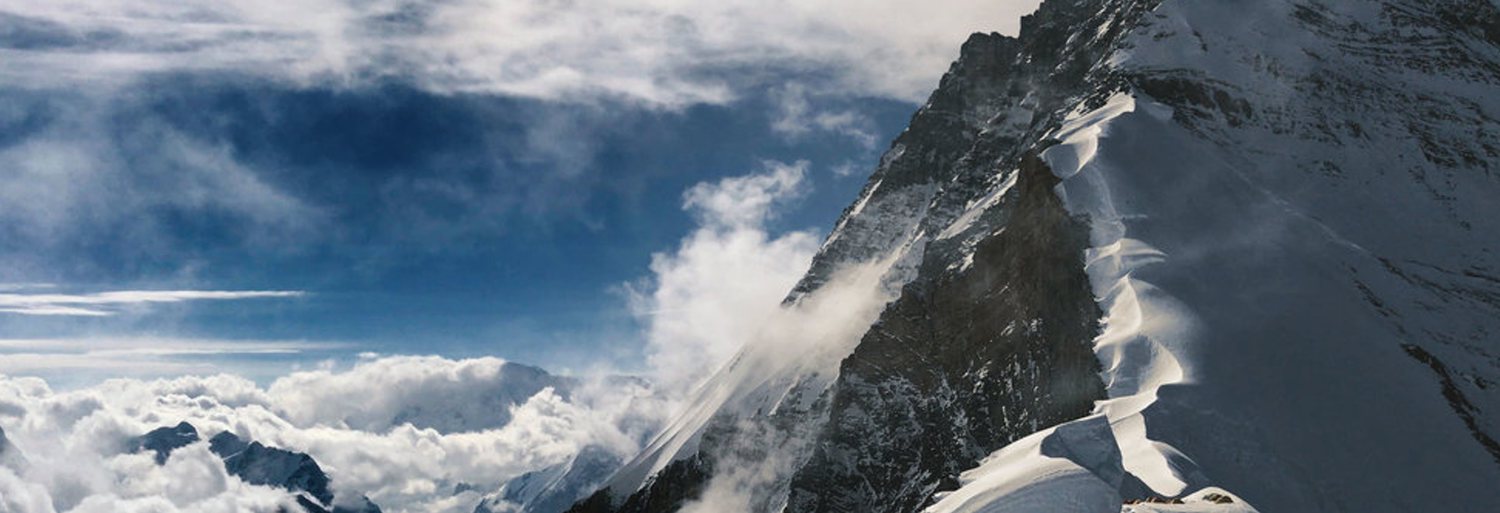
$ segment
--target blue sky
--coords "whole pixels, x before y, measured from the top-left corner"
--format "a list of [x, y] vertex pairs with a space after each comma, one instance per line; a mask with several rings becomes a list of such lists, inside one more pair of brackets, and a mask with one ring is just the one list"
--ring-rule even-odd
[[[360, 353], [494, 355], [565, 371], [605, 362], [627, 369], [641, 361], [644, 321], [629, 305], [628, 286], [650, 289], [652, 254], [673, 251], [701, 221], [682, 206], [688, 188], [766, 169], [769, 163], [807, 162], [793, 199], [780, 203], [764, 229], [772, 235], [797, 230], [825, 233], [971, 30], [1012, 31], [1021, 7], [952, 0], [924, 7], [827, 2], [777, 9], [731, 2], [715, 7], [680, 2], [518, 3], [505, 9], [481, 2], [313, 2], [297, 7], [266, 7], [256, 3], [69, 2], [0, 9], [0, 183], [0, 315], [0, 372], [41, 374], [55, 381], [225, 368], [261, 377]], [[101, 365], [110, 358], [74, 358], [110, 348], [127, 348], [136, 365]], [[162, 291], [225, 291], [223, 297], [165, 296]], [[100, 295], [112, 291], [155, 291], [158, 296]]]

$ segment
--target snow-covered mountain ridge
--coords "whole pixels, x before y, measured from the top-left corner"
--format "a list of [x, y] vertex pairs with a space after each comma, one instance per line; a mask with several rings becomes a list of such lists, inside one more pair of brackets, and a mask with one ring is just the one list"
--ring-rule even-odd
[[[330, 488], [331, 479], [310, 455], [267, 446], [255, 441], [247, 441], [228, 431], [217, 434], [208, 440], [209, 451], [222, 459], [227, 473], [243, 479], [246, 483], [282, 489], [290, 493], [298, 506], [308, 513], [380, 513], [381, 509], [364, 497], [340, 497], [337, 502]], [[157, 428], [127, 442], [125, 449], [129, 452], [152, 452], [156, 465], [164, 465], [175, 450], [201, 441], [196, 427], [185, 421], [174, 426]]]
[[[736, 372], [734, 363], [705, 387], [721, 391], [657, 440], [676, 441], [641, 456], [577, 511], [776, 510], [803, 511], [1041, 511], [1196, 510], [1333, 511], [1482, 510], [1500, 503], [1491, 483], [1500, 481], [1500, 347], [1500, 175], [1500, 10], [1493, 1], [1194, 1], [1050, 0], [1024, 20], [1019, 38], [976, 34], [838, 223], [786, 308], [817, 300], [849, 266], [880, 264], [880, 313], [846, 341], [806, 347], [843, 351], [836, 369]], [[1190, 505], [1126, 505], [1176, 497]], [[759, 358], [752, 346], [738, 361]]]

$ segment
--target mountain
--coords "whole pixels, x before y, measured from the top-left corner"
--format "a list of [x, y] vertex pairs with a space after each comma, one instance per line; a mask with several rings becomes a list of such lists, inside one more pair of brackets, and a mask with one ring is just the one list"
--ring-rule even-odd
[[150, 451], [154, 453], [155, 462], [159, 465], [164, 464], [172, 451], [198, 441], [199, 437], [195, 427], [185, 421], [171, 427], [160, 427], [127, 442], [127, 452], [135, 452]]
[[513, 362], [504, 362], [493, 376], [487, 376], [480, 384], [436, 381], [422, 386], [413, 383], [401, 393], [410, 394], [398, 403], [403, 406], [395, 410], [365, 406], [355, 406], [349, 409], [342, 421], [361, 429], [379, 431], [409, 423], [418, 428], [431, 428], [443, 433], [474, 432], [501, 427], [511, 422], [511, 410], [545, 389], [552, 389], [559, 397], [567, 398], [578, 385], [577, 380], [570, 377], [553, 375], [540, 368]]
[[[1500, 376], [1500, 48], [1500, 7], [1488, 0], [1271, 0], [1251, 3], [1204, 0], [1048, 0], [1023, 20], [1018, 37], [976, 33], [846, 211], [784, 306], [853, 330], [771, 348], [750, 346], [704, 384], [687, 410], [594, 494], [570, 508], [574, 512], [756, 511], [820, 512], [1139, 511], [1478, 511], [1500, 503]], [[851, 291], [879, 299], [868, 317], [859, 305]]]
[[[340, 501], [336, 504], [334, 495], [329, 488], [330, 479], [313, 458], [306, 454], [267, 446], [255, 441], [246, 441], [227, 431], [216, 435], [209, 440], [209, 450], [223, 460], [227, 472], [250, 484], [281, 488], [294, 493], [298, 504], [308, 513], [380, 513], [380, 508], [362, 496], [347, 506]], [[130, 440], [126, 445], [131, 452], [152, 451], [157, 464], [165, 464], [173, 450], [198, 442], [200, 438], [196, 428], [186, 421], [175, 426], [158, 428]]]
[[3, 428], [0, 428], [0, 466], [8, 467], [14, 470], [22, 467], [27, 464], [27, 460], [18, 448], [13, 445], [7, 437]]
[[595, 490], [619, 468], [622, 462], [613, 452], [598, 446], [589, 445], [567, 462], [524, 474], [509, 481], [496, 493], [483, 499], [475, 509], [475, 513], [560, 513]]

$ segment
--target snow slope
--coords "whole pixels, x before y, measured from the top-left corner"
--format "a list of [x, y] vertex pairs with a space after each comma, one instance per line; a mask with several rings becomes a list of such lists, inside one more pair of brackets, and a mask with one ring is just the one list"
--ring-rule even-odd
[[[1109, 64], [1132, 85], [1101, 105], [1079, 108], [1052, 137], [1060, 142], [1043, 152], [1070, 210], [1089, 217], [1093, 231], [1087, 270], [1107, 317], [1096, 343], [1110, 397], [1098, 404], [1123, 452], [1123, 467], [1159, 494], [1172, 497], [1213, 485], [1225, 487], [1267, 511], [1478, 511], [1500, 505], [1500, 447], [1494, 445], [1500, 402], [1496, 333], [1500, 333], [1500, 254], [1500, 160], [1500, 54], [1494, 5], [1450, 2], [1240, 2], [1162, 1]], [[1067, 478], [1043, 478], [1027, 469], [1058, 461], [1003, 461], [1026, 446], [1025, 440], [1003, 450], [931, 512], [1012, 510], [973, 508], [974, 497], [991, 494], [990, 508], [1015, 499], [1014, 489], [1084, 490]], [[1201, 511], [1189, 505], [1136, 505], [1127, 511]]]
[[560, 513], [601, 485], [621, 464], [620, 457], [604, 447], [590, 445], [584, 448], [570, 461], [524, 474], [509, 481], [496, 493], [483, 499], [474, 509], [474, 513]]

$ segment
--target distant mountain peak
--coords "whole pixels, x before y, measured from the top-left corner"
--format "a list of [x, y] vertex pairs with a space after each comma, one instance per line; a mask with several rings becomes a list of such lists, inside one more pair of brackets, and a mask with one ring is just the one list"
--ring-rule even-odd
[[[267, 446], [258, 441], [248, 441], [229, 431], [222, 431], [209, 439], [209, 450], [223, 460], [227, 472], [250, 484], [284, 489], [297, 495], [297, 502], [309, 513], [379, 513], [380, 509], [363, 496], [350, 502], [352, 507], [336, 500], [330, 488], [330, 478], [310, 455]], [[197, 429], [185, 421], [175, 426], [158, 428], [133, 439], [130, 443], [133, 451], [154, 451], [157, 464], [165, 464], [172, 451], [199, 441]]]
[[172, 451], [198, 441], [199, 437], [196, 428], [184, 420], [175, 426], [157, 428], [145, 434], [130, 440], [127, 444], [130, 452], [150, 451], [154, 453], [154, 459], [158, 465], [164, 464]]

